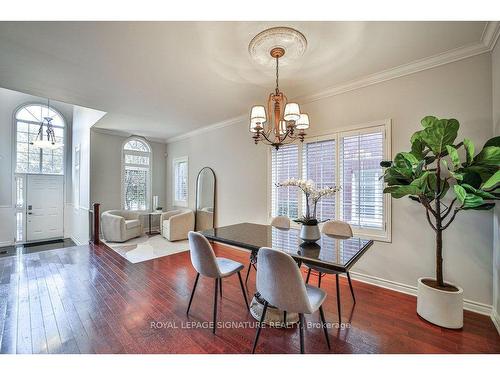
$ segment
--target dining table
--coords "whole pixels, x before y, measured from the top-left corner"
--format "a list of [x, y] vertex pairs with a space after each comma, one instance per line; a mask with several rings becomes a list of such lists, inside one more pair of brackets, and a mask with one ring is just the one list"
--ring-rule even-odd
[[[267, 247], [284, 251], [294, 259], [299, 267], [303, 264], [317, 266], [340, 273], [346, 273], [367, 251], [373, 244], [373, 240], [357, 237], [339, 237], [322, 233], [319, 240], [312, 242], [305, 242], [300, 237], [300, 228], [293, 227], [286, 229], [274, 227], [269, 225], [250, 223], [239, 223], [237, 224], [208, 229], [201, 232], [209, 241], [221, 243], [250, 251], [250, 263], [249, 267], [257, 263], [259, 248]], [[283, 312], [276, 308], [269, 306], [266, 316], [265, 322], [269, 324], [279, 324], [288, 326], [298, 321], [298, 314], [290, 313], [286, 314], [286, 321], [283, 321]], [[255, 319], [260, 320], [264, 302], [257, 290], [250, 306], [250, 312]]]

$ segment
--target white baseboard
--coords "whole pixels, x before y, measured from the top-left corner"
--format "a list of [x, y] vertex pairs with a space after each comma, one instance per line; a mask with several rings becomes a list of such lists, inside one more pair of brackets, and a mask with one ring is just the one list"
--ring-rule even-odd
[[[417, 294], [417, 287], [393, 281], [388, 280], [373, 276], [350, 271], [350, 274], [353, 279], [373, 285], [392, 290], [404, 293], [409, 295], [416, 296]], [[482, 303], [465, 299], [464, 300], [464, 309], [470, 311], [478, 313], [483, 315], [492, 316], [493, 306]]]
[[83, 241], [80, 239], [74, 236], [71, 236], [70, 238], [75, 244], [79, 246], [83, 245], [87, 245], [88, 244], [87, 241]]
[[0, 247], [5, 247], [14, 245], [14, 242], [12, 241], [1, 241], [0, 243]]
[[500, 316], [498, 312], [494, 310], [493, 309], [491, 316], [491, 318], [500, 336]]

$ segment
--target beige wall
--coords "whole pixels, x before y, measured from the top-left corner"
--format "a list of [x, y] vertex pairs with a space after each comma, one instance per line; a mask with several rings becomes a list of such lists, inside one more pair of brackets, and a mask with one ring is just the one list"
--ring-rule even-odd
[[[500, 332], [500, 205], [498, 202], [494, 214], [494, 220], [493, 269], [493, 305], [495, 312], [499, 330]], [[493, 131], [495, 136], [500, 136], [500, 44], [497, 40], [496, 46], [492, 54], [492, 87]]]
[[[112, 209], [121, 209], [121, 155], [123, 143], [128, 137], [97, 132], [93, 129], [91, 133], [91, 201], [101, 203], [101, 212]], [[166, 178], [166, 169], [165, 162], [166, 144], [148, 141], [152, 148], [152, 196], [159, 195], [159, 205], [165, 207], [166, 188], [165, 184]]]
[[[419, 128], [419, 120], [426, 115], [432, 114], [442, 117], [456, 117], [461, 123], [460, 138], [469, 137], [480, 147], [492, 134], [491, 59], [489, 53], [313, 102], [302, 106], [303, 110], [309, 113], [312, 122], [311, 135], [328, 133], [339, 129], [388, 118], [392, 119], [392, 153], [408, 149], [410, 135]], [[214, 167], [217, 178], [217, 220], [219, 226], [244, 221], [263, 223], [267, 221], [267, 146], [253, 145], [245, 123], [240, 123], [201, 134], [167, 145], [167, 191], [170, 191], [172, 158], [183, 156], [189, 156], [189, 187], [190, 207], [194, 206], [194, 189], [196, 174], [202, 166]], [[378, 278], [415, 287], [417, 277], [434, 275], [434, 242], [433, 233], [426, 221], [423, 209], [408, 199], [392, 201], [392, 243], [376, 243], [352, 270], [370, 277], [374, 282]], [[468, 212], [460, 214], [444, 235], [446, 279], [463, 287], [465, 298], [487, 305], [492, 305], [492, 260], [493, 216], [491, 212]], [[167, 202], [170, 206], [173, 198], [167, 193]], [[267, 96], [263, 91], [262, 101]]]

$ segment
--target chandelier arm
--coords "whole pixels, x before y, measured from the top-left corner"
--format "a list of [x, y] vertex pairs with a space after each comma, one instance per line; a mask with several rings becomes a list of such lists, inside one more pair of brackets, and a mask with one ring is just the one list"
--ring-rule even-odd
[[261, 133], [261, 134], [266, 141], [271, 144], [274, 144], [274, 142], [270, 140], [266, 134], [265, 133]]

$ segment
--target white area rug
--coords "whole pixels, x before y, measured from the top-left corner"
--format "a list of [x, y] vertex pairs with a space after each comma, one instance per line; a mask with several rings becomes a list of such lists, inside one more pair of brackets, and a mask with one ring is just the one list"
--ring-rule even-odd
[[182, 252], [189, 250], [189, 244], [187, 240], [171, 242], [160, 235], [148, 236], [144, 235], [144, 236], [132, 239], [123, 243], [110, 242], [104, 241], [107, 246], [132, 263], [137, 263]]

